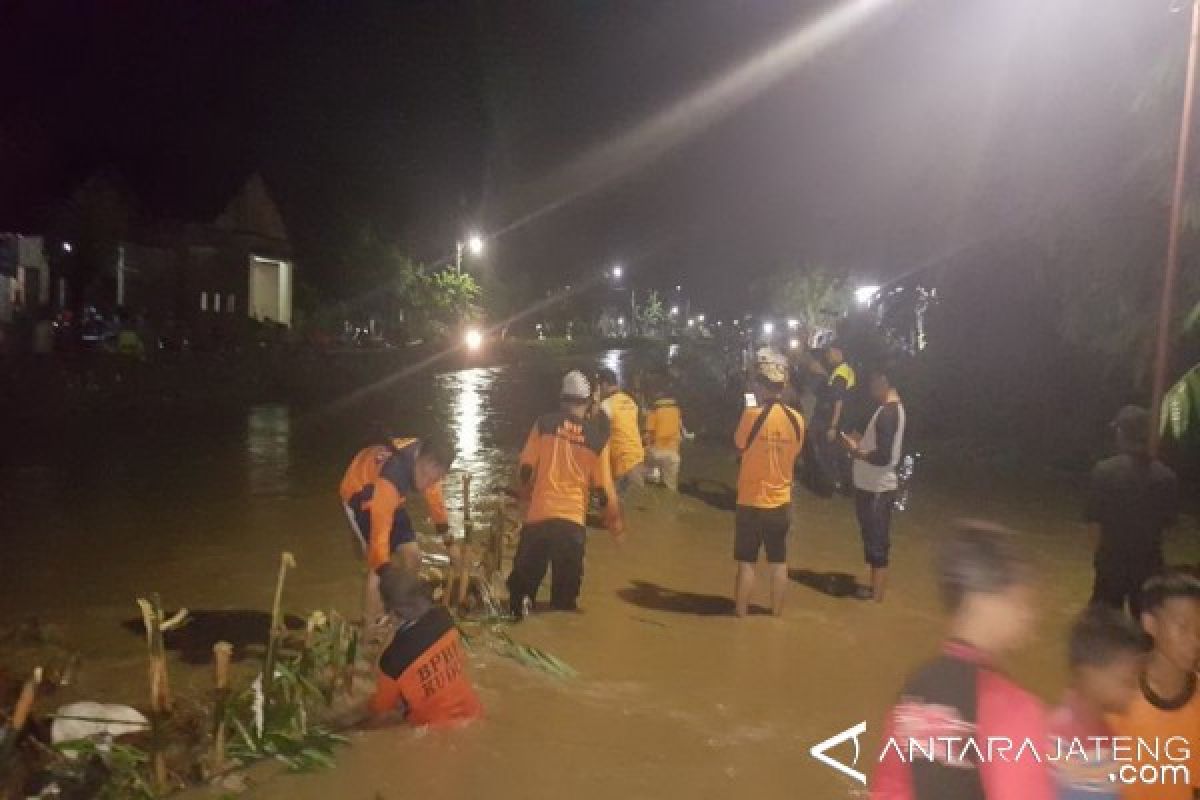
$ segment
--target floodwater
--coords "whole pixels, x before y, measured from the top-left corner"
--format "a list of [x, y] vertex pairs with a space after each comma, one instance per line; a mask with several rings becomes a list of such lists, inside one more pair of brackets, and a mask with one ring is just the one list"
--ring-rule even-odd
[[[537, 614], [513, 630], [516, 638], [551, 652], [579, 670], [576, 680], [558, 680], [487, 653], [474, 653], [474, 670], [488, 718], [463, 730], [428, 732], [398, 729], [355, 734], [333, 770], [301, 776], [258, 768], [246, 797], [263, 798], [566, 798], [845, 798], [865, 796], [864, 787], [809, 757], [813, 744], [865, 720], [869, 729], [856, 768], [870, 774], [882, 716], [907, 671], [934, 650], [942, 633], [929, 564], [931, 545], [950, 517], [987, 517], [1019, 528], [1043, 575], [1038, 636], [1009, 666], [1015, 676], [1050, 700], [1062, 689], [1063, 628], [1089, 594], [1091, 545], [1069, 484], [1033, 475], [1019, 484], [942, 464], [919, 475], [911, 510], [896, 518], [891, 595], [882, 607], [830, 595], [835, 573], [857, 572], [862, 556], [849, 500], [798, 496], [789, 557], [796, 578], [783, 619], [758, 615], [739, 621], [727, 614], [732, 578], [732, 513], [692, 496], [675, 497], [651, 488], [633, 496], [628, 515], [629, 540], [620, 548], [599, 530], [590, 537], [581, 614]], [[271, 406], [253, 408], [242, 418], [171, 424], [122, 420], [110, 430], [68, 433], [61, 442], [29, 441], [0, 468], [0, 542], [3, 546], [0, 627], [32, 616], [54, 626], [84, 657], [80, 676], [61, 698], [141, 703], [144, 695], [144, 643], [119, 625], [137, 613], [134, 597], [157, 591], [168, 608], [269, 609], [280, 550], [292, 551], [299, 565], [290, 577], [284, 605], [296, 614], [319, 608], [357, 612], [360, 568], [347, 541], [335, 488], [345, 463], [380, 422], [401, 433], [418, 433], [439, 422], [456, 427], [464, 468], [483, 489], [506, 481], [515, 453], [535, 415], [553, 406], [565, 361], [475, 369], [401, 382], [336, 415]], [[683, 477], [733, 483], [732, 451], [711, 439], [691, 444], [684, 452]], [[172, 662], [176, 691], [208, 689], [209, 670]], [[611, 352], [600, 359], [629, 369], [627, 355]], [[850, 764], [854, 748], [847, 743], [832, 754]], [[448, 480], [452, 510], [460, 507], [455, 477]]]

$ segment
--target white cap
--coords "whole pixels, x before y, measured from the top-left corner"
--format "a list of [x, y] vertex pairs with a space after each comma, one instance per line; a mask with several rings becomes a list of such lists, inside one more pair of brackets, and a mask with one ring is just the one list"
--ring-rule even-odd
[[584, 400], [588, 399], [592, 393], [590, 384], [586, 376], [580, 370], [573, 370], [565, 375], [562, 384], [561, 396], [565, 398], [570, 398]]

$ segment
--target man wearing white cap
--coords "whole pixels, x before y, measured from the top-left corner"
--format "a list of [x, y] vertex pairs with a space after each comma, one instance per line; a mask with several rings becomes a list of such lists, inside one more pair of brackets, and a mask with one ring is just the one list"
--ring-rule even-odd
[[582, 581], [586, 534], [585, 522], [590, 488], [600, 488], [606, 497], [605, 524], [617, 541], [623, 540], [623, 522], [611, 471], [608, 449], [610, 430], [606, 415], [585, 416], [592, 392], [587, 378], [580, 371], [572, 371], [563, 378], [560, 410], [543, 416], [534, 424], [520, 458], [519, 479], [530, 500], [508, 583], [511, 612], [520, 618], [531, 608], [548, 567], [552, 566], [551, 607], [557, 610], [575, 610]]

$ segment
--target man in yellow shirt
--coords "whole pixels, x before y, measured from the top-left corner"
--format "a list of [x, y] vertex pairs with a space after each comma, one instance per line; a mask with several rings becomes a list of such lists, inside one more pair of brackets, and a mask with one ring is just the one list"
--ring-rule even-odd
[[645, 442], [647, 449], [646, 464], [661, 470], [663, 483], [669, 490], [678, 491], [678, 477], [681, 463], [680, 446], [683, 433], [681, 410], [671, 391], [661, 386], [656, 386], [652, 391], [653, 402], [645, 424]]
[[737, 492], [734, 556], [737, 566], [735, 589], [735, 611], [740, 618], [747, 614], [755, 580], [755, 567], [760, 549], [765, 549], [770, 570], [772, 614], [782, 615], [787, 580], [786, 538], [790, 527], [792, 487], [794, 464], [804, 442], [804, 422], [799, 413], [782, 402], [787, 376], [787, 361], [782, 355], [764, 348], [757, 354], [754, 374], [756, 402], [744, 410], [735, 435], [735, 445], [741, 453]]
[[609, 448], [611, 470], [618, 494], [623, 497], [631, 486], [641, 486], [643, 482], [643, 468], [645, 453], [640, 432], [639, 408], [633, 397], [621, 389], [615, 372], [611, 369], [603, 368], [597, 372], [597, 388], [601, 409], [609, 420], [611, 435]]

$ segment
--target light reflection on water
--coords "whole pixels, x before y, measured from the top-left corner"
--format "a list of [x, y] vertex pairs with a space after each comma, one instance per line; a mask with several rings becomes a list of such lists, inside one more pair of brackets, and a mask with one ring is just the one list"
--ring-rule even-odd
[[625, 379], [622, 368], [622, 353], [626, 352], [619, 349], [612, 349], [605, 352], [601, 359], [604, 366], [614, 371], [619, 381], [624, 383]]
[[247, 476], [249, 493], [254, 496], [281, 496], [289, 494], [291, 465], [290, 451], [291, 439], [291, 412], [289, 406], [273, 404], [256, 406], [250, 409], [246, 418], [246, 444]]
[[453, 472], [446, 480], [446, 492], [454, 509], [461, 509], [461, 490], [463, 473], [470, 473], [472, 481], [472, 490], [476, 499], [489, 492], [493, 485], [500, 481], [506, 460], [495, 439], [493, 420], [488, 415], [496, 413], [493, 407], [501, 368], [476, 368], [437, 376], [438, 387], [449, 399], [449, 427], [456, 440], [458, 452]]

